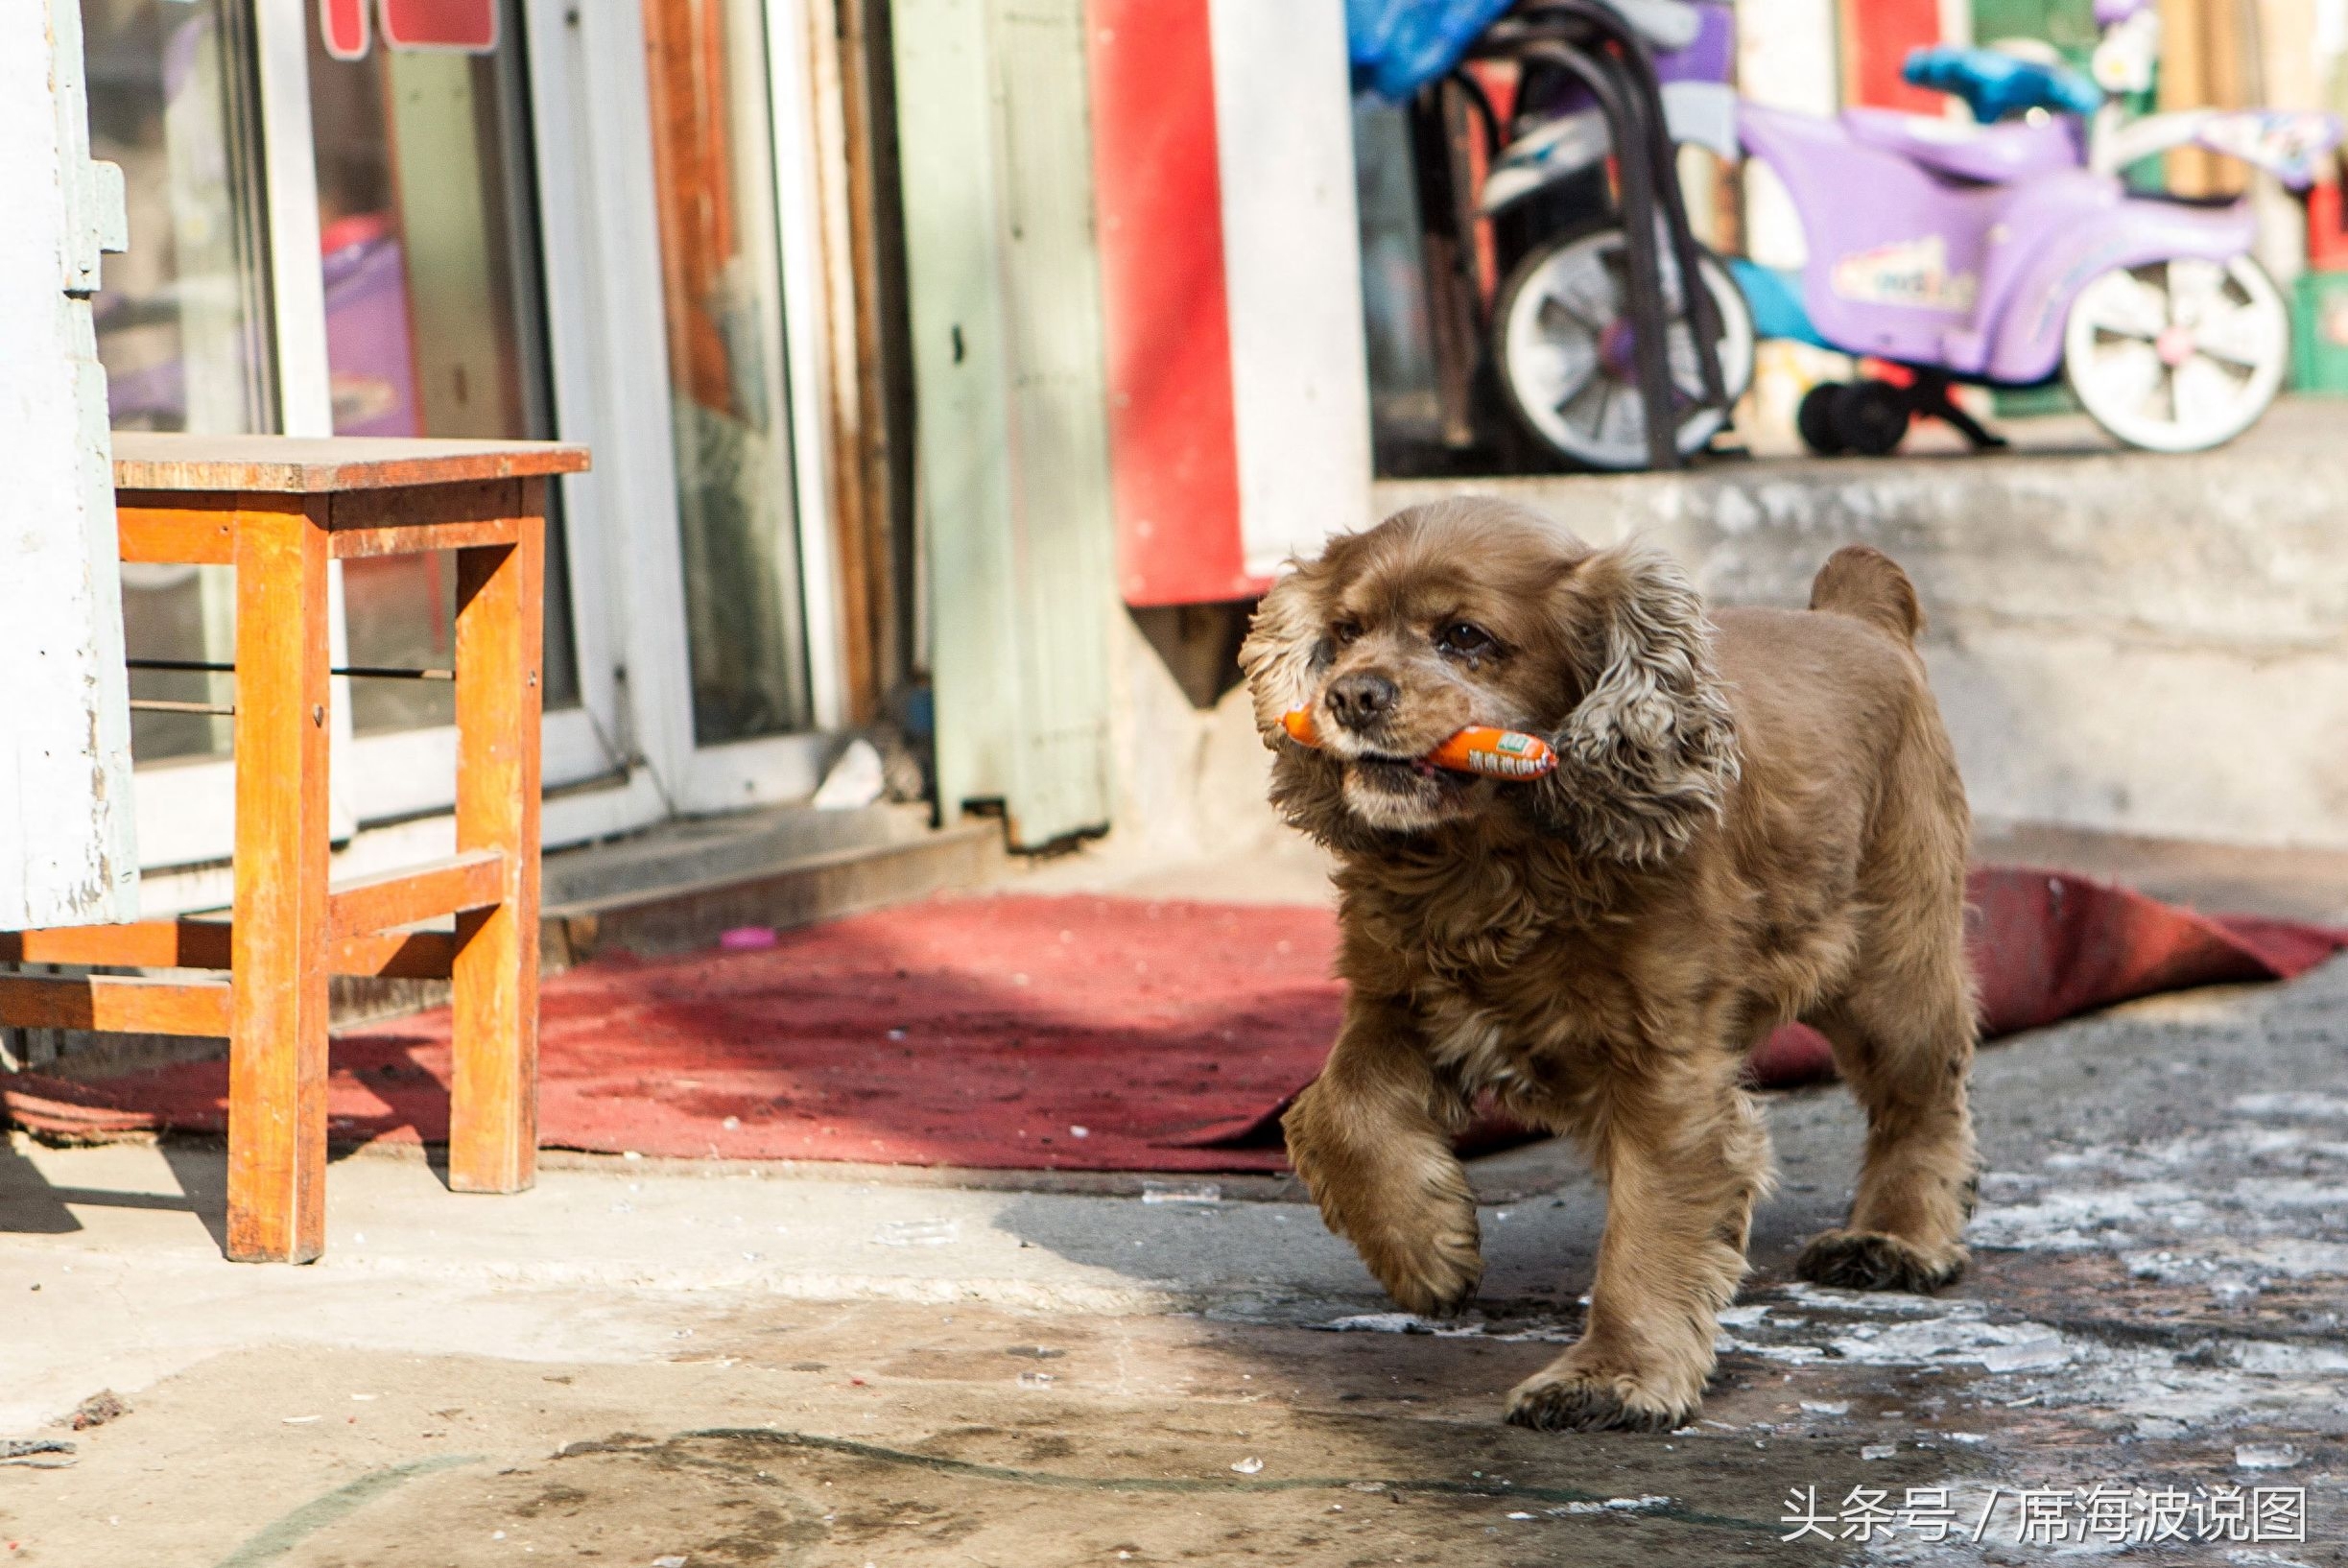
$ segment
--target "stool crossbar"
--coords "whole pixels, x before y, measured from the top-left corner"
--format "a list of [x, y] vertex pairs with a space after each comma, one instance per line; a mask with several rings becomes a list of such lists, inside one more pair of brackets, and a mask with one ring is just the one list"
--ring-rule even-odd
[[[229, 1043], [227, 1255], [244, 1261], [312, 1261], [324, 1247], [328, 975], [451, 979], [455, 1028], [448, 1182], [458, 1192], [518, 1192], [534, 1180], [542, 620], [547, 478], [587, 466], [583, 448], [542, 442], [195, 437], [122, 434], [115, 439], [121, 559], [232, 566], [236, 575], [233, 901], [229, 919], [181, 918], [0, 935], [0, 962], [224, 972], [219, 979], [0, 974], [0, 1025], [225, 1037]], [[335, 559], [445, 550], [456, 553], [456, 854], [434, 863], [330, 887], [328, 564]], [[454, 916], [454, 932], [410, 929]]]

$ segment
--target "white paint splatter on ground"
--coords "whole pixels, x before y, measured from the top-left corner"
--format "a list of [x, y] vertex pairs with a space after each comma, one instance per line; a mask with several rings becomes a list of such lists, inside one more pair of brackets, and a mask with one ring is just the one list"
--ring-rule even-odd
[[1578, 1337], [1577, 1330], [1554, 1319], [1543, 1318], [1492, 1321], [1472, 1311], [1456, 1319], [1428, 1319], [1401, 1311], [1350, 1315], [1313, 1326], [1331, 1332], [1423, 1335], [1440, 1338], [1479, 1338], [1509, 1342], [1555, 1341], [1569, 1342]]
[[2028, 1251], [2104, 1252], [2118, 1255], [2134, 1278], [2165, 1285], [2202, 1287], [2219, 1307], [2238, 1305], [2280, 1282], [2348, 1279], [2348, 1142], [2339, 1139], [2337, 1122], [2348, 1119], [2348, 1096], [2289, 1089], [2234, 1096], [2229, 1105], [2235, 1119], [2214, 1128], [2159, 1140], [2111, 1141], [2048, 1151], [2035, 1171], [1994, 1172], [1983, 1180], [1983, 1204], [1968, 1233], [1975, 1247]]
[[2237, 1111], [2255, 1116], [2285, 1116], [2304, 1118], [2329, 1118], [2348, 1120], [2348, 1097], [2302, 1091], [2285, 1091], [2238, 1096], [2232, 1103]]
[[[2240, 1095], [2225, 1103], [2231, 1118], [2185, 1134], [2144, 1140], [2112, 1139], [2048, 1150], [2034, 1169], [1999, 1171], [1984, 1176], [1982, 1205], [1967, 1234], [1992, 1273], [1997, 1251], [2112, 1255], [2139, 1281], [2206, 1292], [2207, 1306], [2187, 1313], [2212, 1330], [2174, 1344], [2076, 1333], [2059, 1336], [2042, 1366], [2029, 1353], [2034, 1342], [2008, 1341], [2011, 1369], [2040, 1373], [2047, 1401], [2134, 1427], [2141, 1436], [2174, 1437], [2216, 1425], [2259, 1426], [2336, 1418], [2338, 1377], [2348, 1370], [2348, 1351], [2336, 1347], [2337, 1314], [2314, 1321], [2254, 1319], [2241, 1315], [2266, 1292], [2348, 1281], [2348, 1149], [2337, 1124], [2348, 1117], [2348, 1096], [2289, 1089]], [[1946, 1331], [1937, 1342], [1961, 1343], [1961, 1337]], [[1999, 1351], [1983, 1345], [1985, 1366]]]
[[2315, 1290], [2318, 1304], [2331, 1282], [2348, 1280], [2348, 1144], [2338, 1137], [2348, 1097], [2295, 1090], [2234, 1096], [2218, 1126], [2147, 1140], [2116, 1139], [2049, 1147], [2033, 1168], [1990, 1172], [1967, 1240], [1981, 1255], [1976, 1280], [1994, 1281], [1999, 1252], [2116, 1258], [2135, 1281], [2189, 1288], [2186, 1303], [2137, 1322], [2085, 1301], [2088, 1319], [2056, 1326], [2002, 1310], [1996, 1299], [1857, 1294], [1797, 1285], [1767, 1290], [1723, 1317], [1719, 1347], [1792, 1366], [1948, 1367], [1990, 1376], [1978, 1396], [1988, 1402], [2058, 1411], [2126, 1437], [2188, 1439], [2202, 1433], [2240, 1433], [2248, 1452], [2266, 1453], [2274, 1430], [2340, 1428], [2338, 1388], [2348, 1366], [2336, 1315], [2289, 1319], [2249, 1313], [2266, 1292]]

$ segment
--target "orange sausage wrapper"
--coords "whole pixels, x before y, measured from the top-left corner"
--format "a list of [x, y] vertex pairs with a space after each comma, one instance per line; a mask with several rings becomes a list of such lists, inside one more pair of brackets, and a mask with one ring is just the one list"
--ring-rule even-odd
[[1507, 780], [1531, 780], [1553, 772], [1558, 763], [1553, 750], [1543, 739], [1527, 733], [1485, 726], [1471, 726], [1458, 732], [1430, 754], [1428, 760], [1440, 768]]
[[[1427, 761], [1441, 769], [1506, 780], [1524, 781], [1537, 778], [1553, 771], [1557, 760], [1552, 748], [1539, 737], [1522, 732], [1484, 726], [1471, 726], [1459, 731], [1427, 755]], [[1299, 708], [1283, 715], [1283, 727], [1293, 740], [1309, 748], [1318, 748], [1319, 739], [1310, 709]]]

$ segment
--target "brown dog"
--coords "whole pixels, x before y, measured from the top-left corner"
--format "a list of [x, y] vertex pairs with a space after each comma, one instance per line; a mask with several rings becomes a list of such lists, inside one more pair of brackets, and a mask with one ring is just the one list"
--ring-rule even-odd
[[[1799, 1018], [1822, 1031], [1869, 1117], [1864, 1163], [1846, 1226], [1814, 1238], [1798, 1264], [1809, 1280], [1853, 1288], [1931, 1290], [1960, 1273], [1976, 1168], [1965, 1085], [1977, 1033], [1961, 933], [1969, 812], [1914, 639], [1923, 618], [1900, 567], [1864, 546], [1837, 551], [1815, 579], [1809, 612], [1729, 608], [1708, 618], [1691, 582], [1662, 556], [1635, 546], [1594, 551], [1536, 513], [1496, 500], [1459, 499], [1412, 509], [1299, 566], [1263, 600], [1242, 653], [1281, 812], [1338, 855], [1346, 1018], [1322, 1073], [1284, 1119], [1290, 1153], [1332, 1229], [1349, 1238], [1394, 1300], [1415, 1313], [1449, 1313], [1469, 1299], [1482, 1274], [1476, 1205], [1450, 1143], [1482, 1091], [1517, 1119], [1579, 1137], [1608, 1185], [1608, 1211], [1583, 1338], [1509, 1395], [1508, 1419], [1530, 1427], [1671, 1429], [1694, 1417], [1714, 1361], [1716, 1319], [1742, 1280], [1750, 1214], [1772, 1178], [1767, 1136], [1738, 1078], [1744, 1054], [1779, 1023]], [[1529, 730], [1550, 738], [1560, 766], [1534, 784], [1444, 774], [1415, 760], [1468, 724]], [[1283, 713], [1310, 706], [1321, 748], [1287, 738]]]

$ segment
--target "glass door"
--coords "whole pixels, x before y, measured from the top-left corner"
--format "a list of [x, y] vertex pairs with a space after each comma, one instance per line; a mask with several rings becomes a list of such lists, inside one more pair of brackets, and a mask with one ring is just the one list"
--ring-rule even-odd
[[[502, 14], [481, 0], [486, 25], [462, 42], [411, 47], [385, 36], [326, 47], [319, 6], [305, 6], [308, 82], [332, 428], [340, 436], [551, 439], [555, 433], [522, 14], [510, 4]], [[453, 800], [453, 688], [444, 681], [359, 677], [351, 682], [350, 711], [360, 763], [353, 805], [362, 821], [439, 809]], [[440, 555], [344, 562], [343, 598], [351, 666], [385, 669], [446, 669], [453, 653], [454, 563]], [[580, 727], [562, 717], [581, 702], [559, 488], [549, 534], [545, 694], [552, 741]], [[547, 756], [550, 785], [614, 766], [587, 733], [568, 755]]]
[[[96, 316], [119, 428], [581, 440], [594, 446], [595, 471], [560, 482], [550, 552], [544, 748], [548, 843], [600, 836], [668, 815], [806, 796], [830, 749], [817, 730], [842, 710], [828, 511], [824, 298], [807, 58], [818, 30], [801, 0], [84, 0], [95, 153], [126, 170], [132, 246], [107, 262]], [[142, 857], [149, 868], [195, 867], [173, 885], [218, 882], [233, 837], [228, 706], [234, 589], [226, 570], [156, 567], [126, 573], [135, 697], [153, 704], [135, 717]], [[454, 738], [447, 683], [352, 677], [335, 686], [337, 819], [351, 871], [392, 843], [429, 854], [454, 797]], [[337, 667], [444, 670], [450, 654], [453, 573], [429, 558], [343, 562], [334, 588]]]
[[[83, 12], [93, 155], [124, 170], [131, 248], [107, 259], [93, 314], [116, 428], [229, 435], [273, 430], [277, 422], [249, 8], [217, 0], [86, 0]], [[223, 709], [233, 697], [228, 679], [193, 667], [228, 661], [233, 650], [233, 578], [227, 567], [132, 563], [122, 568], [127, 652], [133, 662], [132, 697], [158, 705], [133, 712], [133, 748], [142, 768], [185, 767], [225, 757], [230, 740]]]
[[[556, 434], [522, 10], [518, 0], [467, 0], [441, 12], [479, 12], [494, 24], [460, 48], [379, 36], [330, 53], [320, 36], [320, 6], [300, 0], [83, 0], [94, 154], [125, 170], [131, 248], [107, 261], [94, 313], [116, 427], [220, 434], [293, 430], [350, 435], [543, 438]], [[151, 868], [223, 860], [232, 840], [229, 704], [234, 630], [233, 574], [226, 568], [132, 564], [124, 574], [143, 859]], [[336, 681], [338, 829], [445, 812], [454, 799], [453, 690], [446, 681], [359, 677]], [[454, 574], [443, 557], [342, 562], [335, 582], [337, 666], [444, 670], [451, 659]], [[608, 680], [600, 716], [587, 710], [580, 652], [599, 645], [603, 628], [577, 624], [562, 488], [553, 490], [547, 590], [545, 779], [553, 789], [626, 772]]]
[[765, 0], [643, 0], [663, 293], [695, 739], [702, 747], [782, 734], [807, 726], [808, 698], [774, 176], [765, 38]]

